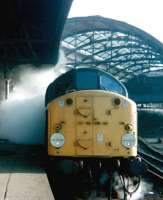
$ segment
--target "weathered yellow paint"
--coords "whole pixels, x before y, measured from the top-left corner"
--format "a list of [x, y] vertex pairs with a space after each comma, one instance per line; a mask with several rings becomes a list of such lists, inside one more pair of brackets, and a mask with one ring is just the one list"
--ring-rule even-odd
[[[123, 134], [128, 133], [125, 127], [128, 123], [131, 130], [129, 132], [131, 132], [137, 136], [137, 117], [136, 104], [129, 99], [123, 96], [111, 92], [92, 90], [90, 91], [80, 91], [67, 94], [58, 98], [57, 98], [48, 105], [48, 151], [49, 155], [54, 156], [61, 156], [84, 157], [128, 157], [137, 155], [137, 147], [135, 147], [128, 149], [122, 146], [121, 141]], [[65, 140], [65, 144], [59, 149], [54, 148], [50, 143], [50, 135], [58, 131], [64, 134]], [[70, 105], [66, 104], [66, 100], [70, 97], [74, 102]], [[116, 105], [114, 101], [116, 98], [120, 99], [120, 105]], [[59, 130], [56, 129], [56, 124], [61, 124], [63, 127]]]

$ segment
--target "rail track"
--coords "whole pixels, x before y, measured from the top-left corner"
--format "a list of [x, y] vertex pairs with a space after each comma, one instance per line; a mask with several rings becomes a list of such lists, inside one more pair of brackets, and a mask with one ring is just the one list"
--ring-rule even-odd
[[155, 148], [149, 143], [144, 139], [141, 137], [139, 137], [138, 140], [138, 154], [141, 158], [143, 162], [147, 165], [147, 173], [154, 178], [155, 178], [162, 182], [163, 184], [163, 151], [161, 151]]

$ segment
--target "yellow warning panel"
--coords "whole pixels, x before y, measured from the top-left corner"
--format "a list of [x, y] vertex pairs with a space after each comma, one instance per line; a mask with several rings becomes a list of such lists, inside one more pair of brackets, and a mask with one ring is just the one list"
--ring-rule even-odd
[[88, 157], [120, 157], [137, 156], [137, 117], [136, 104], [128, 98], [111, 92], [101, 91], [97, 91], [80, 91], [67, 94], [52, 101], [48, 106], [48, 149], [49, 155], [54, 156]]

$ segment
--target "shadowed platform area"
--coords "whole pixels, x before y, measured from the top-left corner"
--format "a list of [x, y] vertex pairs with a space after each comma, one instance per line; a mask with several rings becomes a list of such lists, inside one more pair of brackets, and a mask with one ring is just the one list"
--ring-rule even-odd
[[0, 200], [54, 200], [54, 199], [48, 180], [45, 170], [45, 161], [44, 157], [42, 153], [43, 151], [40, 146], [30, 146], [10, 144], [4, 142], [0, 144]]

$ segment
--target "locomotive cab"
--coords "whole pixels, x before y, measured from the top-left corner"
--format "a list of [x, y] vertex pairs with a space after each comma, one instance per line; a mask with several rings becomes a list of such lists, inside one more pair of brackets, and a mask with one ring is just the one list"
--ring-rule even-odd
[[109, 74], [99, 69], [79, 68], [66, 72], [49, 85], [46, 94], [47, 118], [47, 127], [48, 155], [55, 157], [94, 158], [94, 157], [105, 158], [115, 158], [120, 157], [125, 158], [132, 157], [137, 155], [137, 127], [136, 104], [128, 98], [127, 90], [119, 81]]
[[45, 102], [46, 105], [51, 101], [58, 97], [74, 91], [87, 90], [102, 90], [114, 92], [127, 97], [128, 95], [127, 91], [124, 85], [122, 84], [116, 79], [111, 75], [103, 71], [95, 69], [85, 68], [77, 68], [79, 69], [74, 69], [63, 74], [48, 86], [46, 93], [46, 97]]

